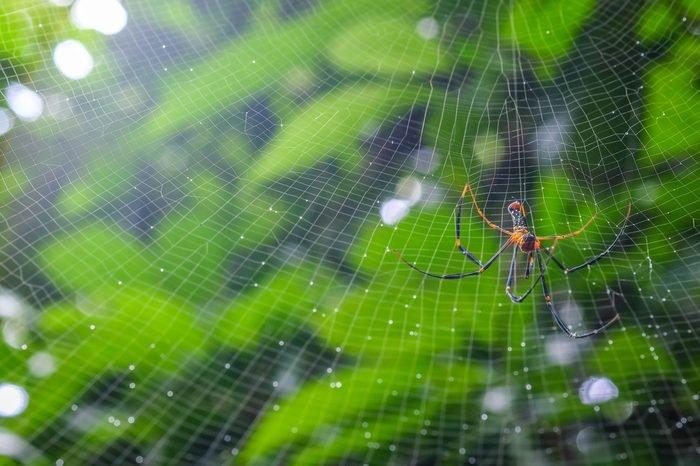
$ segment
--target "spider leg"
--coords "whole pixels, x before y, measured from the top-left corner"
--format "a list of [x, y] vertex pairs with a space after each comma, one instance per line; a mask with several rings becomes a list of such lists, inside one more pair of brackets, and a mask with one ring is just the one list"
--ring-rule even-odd
[[470, 272], [447, 274], [437, 274], [422, 270], [413, 264], [404, 259], [398, 250], [394, 250], [394, 251], [400, 260], [413, 269], [424, 275], [441, 279], [460, 279], [465, 277], [479, 275], [489, 268], [493, 263], [506, 249], [512, 242], [510, 238], [509, 238], [490, 259], [483, 264], [478, 270]]
[[494, 229], [496, 229], [507, 235], [512, 236], [512, 232], [505, 229], [491, 221], [487, 218], [478, 204], [474, 193], [471, 188], [470, 184], [466, 184], [463, 190], [460, 200], [464, 198], [468, 191], [478, 214], [487, 225]]
[[528, 252], [527, 256], [525, 275], [526, 280], [531, 274], [533, 270], [534, 263], [533, 262], [534, 256], [533, 252]]
[[[541, 273], [533, 282], [527, 291], [521, 295], [516, 295], [511, 291], [515, 287], [516, 275], [516, 262], [518, 250], [515, 246], [513, 252], [513, 256], [510, 263], [509, 272], [506, 284], [506, 293], [514, 303], [520, 303], [533, 291], [535, 287], [542, 278], [542, 274]], [[529, 266], [529, 261], [532, 256], [530, 252], [528, 255], [528, 268]]]
[[552, 260], [564, 273], [568, 273], [568, 268], [558, 259], [554, 255], [552, 251], [554, 249], [550, 247], [551, 248], [543, 248], [543, 249], [548, 256], [550, 260]]
[[570, 267], [565, 266], [562, 262], [555, 257], [553, 253], [554, 245], [550, 248], [545, 248], [544, 251], [566, 275], [586, 267], [594, 264], [607, 255], [619, 240], [624, 232], [631, 212], [631, 204], [628, 204], [628, 210], [622, 226], [611, 243], [607, 246], [605, 250], [582, 263], [576, 266]]
[[484, 267], [480, 260], [476, 257], [462, 245], [461, 240], [461, 216], [463, 204], [464, 196], [464, 192], [459, 200], [456, 208], [455, 217], [455, 235], [456, 239], [455, 242], [457, 247], [462, 254], [474, 263], [480, 267]]
[[559, 328], [568, 336], [575, 339], [589, 337], [597, 334], [603, 331], [615, 322], [619, 320], [620, 316], [616, 312], [615, 316], [601, 326], [591, 331], [580, 333], [572, 332], [569, 328], [563, 321], [554, 307], [549, 288], [545, 275], [545, 267], [538, 251], [536, 254], [542, 282], [542, 286], [544, 297], [547, 307], [556, 323]]
[[[563, 235], [541, 236], [537, 237], [541, 240], [560, 240], [578, 236], [580, 234], [591, 224], [596, 217], [597, 213], [594, 213], [592, 217], [579, 229], [569, 233]], [[622, 230], [624, 229], [629, 218], [631, 211], [631, 203], [629, 203]]]
[[579, 229], [569, 233], [561, 235], [543, 236], [537, 236], [541, 240], [560, 240], [578, 236], [591, 224], [596, 217], [597, 213], [594, 213], [592, 217]]

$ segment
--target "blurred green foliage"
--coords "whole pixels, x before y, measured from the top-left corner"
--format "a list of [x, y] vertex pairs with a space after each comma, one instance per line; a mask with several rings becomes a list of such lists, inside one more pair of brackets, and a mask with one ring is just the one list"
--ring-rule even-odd
[[[1, 172], [5, 286], [18, 289], [27, 312], [15, 322], [28, 348], [0, 348], [0, 379], [25, 386], [31, 403], [25, 413], [0, 424], [37, 447], [36, 465], [62, 459], [68, 464], [133, 462], [139, 455], [152, 463], [319, 464], [465, 464], [465, 452], [481, 464], [531, 462], [606, 464], [633, 452], [640, 464], [657, 464], [670, 448], [681, 458], [697, 458], [684, 434], [654, 434], [682, 415], [698, 413], [694, 323], [697, 319], [697, 250], [699, 121], [697, 8], [683, 2], [452, 2], [363, 0], [314, 3], [306, 8], [287, 1], [234, 2], [245, 23], [223, 39], [215, 34], [230, 18], [211, 18], [197, 1], [126, 3], [132, 16], [187, 41], [218, 45], [197, 54], [198, 60], [155, 79], [156, 108], [137, 123], [121, 121], [111, 140], [91, 145], [80, 170], [42, 212], [45, 235], [36, 238], [15, 216], [36, 182], [11, 160]], [[454, 251], [453, 207], [465, 181], [474, 184], [488, 215], [496, 218], [509, 195], [527, 195], [539, 235], [575, 230], [597, 211], [597, 220], [577, 242], [557, 246], [563, 262], [579, 263], [613, 239], [630, 198], [634, 204], [632, 225], [611, 259], [569, 278], [550, 273], [557, 304], [564, 307], [576, 300], [587, 328], [609, 313], [612, 296], [623, 323], [589, 342], [567, 344], [577, 352], [573, 364], [554, 363], [546, 342], [556, 331], [538, 293], [517, 306], [504, 297], [498, 269], [471, 281], [427, 280], [398, 261], [392, 249], [440, 274], [464, 268], [465, 258]], [[5, 81], [31, 82], [48, 68], [47, 51], [56, 38], [75, 31], [48, 3], [9, 1], [0, 5], [0, 53]], [[377, 211], [402, 176], [412, 174], [411, 159], [418, 148], [431, 148], [442, 156], [439, 169], [419, 181], [437, 186], [440, 202], [424, 201], [395, 226], [383, 224]], [[498, 250], [499, 236], [470, 211], [462, 218], [464, 245], [485, 259]], [[523, 149], [552, 117], [571, 133], [551, 164], [534, 150]], [[599, 407], [581, 404], [577, 391], [584, 379], [597, 374], [611, 378], [620, 390], [619, 399]], [[625, 439], [593, 453], [579, 451], [570, 438], [589, 424]], [[57, 362], [54, 373], [42, 377], [28, 372], [26, 363], [36, 351], [48, 351]], [[506, 409], [485, 408], [482, 400], [495, 387], [508, 393]], [[90, 92], [107, 92], [111, 72], [88, 78]], [[14, 146], [10, 133], [2, 143], [5, 154], [21, 157], [26, 145]], [[512, 177], [514, 159], [529, 176], [514, 189]], [[21, 273], [21, 259], [37, 268], [30, 278]], [[33, 295], [32, 286], [52, 290], [45, 299]], [[415, 26], [426, 17], [434, 19], [420, 35]], [[631, 42], [614, 43], [617, 34]]]

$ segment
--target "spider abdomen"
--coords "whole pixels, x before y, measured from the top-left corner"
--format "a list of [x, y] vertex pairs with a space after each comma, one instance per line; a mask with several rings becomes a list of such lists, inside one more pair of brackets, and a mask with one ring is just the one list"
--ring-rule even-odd
[[514, 234], [513, 240], [519, 247], [523, 252], [531, 252], [540, 249], [540, 243], [535, 235], [527, 231], [523, 231], [518, 234]]

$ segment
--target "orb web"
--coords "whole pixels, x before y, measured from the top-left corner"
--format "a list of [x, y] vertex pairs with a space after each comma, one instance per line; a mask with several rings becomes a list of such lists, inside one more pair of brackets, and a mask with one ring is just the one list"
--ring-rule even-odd
[[[680, 464], [693, 464], [699, 456], [697, 325], [699, 296], [698, 197], [700, 11], [692, 1], [467, 2], [327, 1], [226, 1], [12, 0], [0, 6], [0, 149], [2, 156], [2, 291], [0, 295], [0, 456], [17, 462], [57, 464], [512, 464], [658, 463], [671, 456]], [[467, 183], [486, 217], [509, 231], [512, 225], [505, 206], [517, 199], [525, 203], [530, 230], [543, 237], [571, 233], [595, 218], [578, 237], [542, 243], [570, 267], [614, 245], [606, 258], [569, 275], [544, 258], [556, 312], [572, 331], [585, 333], [618, 314], [621, 321], [589, 339], [571, 340], [555, 325], [539, 283], [522, 303], [512, 303], [504, 293], [511, 248], [480, 276], [443, 281], [421, 275], [399, 261], [393, 249], [418, 267], [441, 275], [478, 269], [455, 248], [455, 208]], [[468, 196], [461, 215], [461, 242], [478, 260], [487, 261], [508, 238], [486, 224]], [[526, 290], [539, 274], [524, 278], [525, 255], [517, 253], [517, 289]]]

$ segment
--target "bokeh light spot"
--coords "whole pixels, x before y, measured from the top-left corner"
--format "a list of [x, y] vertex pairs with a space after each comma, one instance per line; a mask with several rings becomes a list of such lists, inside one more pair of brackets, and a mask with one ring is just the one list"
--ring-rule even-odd
[[25, 121], [36, 121], [42, 115], [44, 108], [44, 102], [40, 95], [36, 92], [21, 84], [14, 83], [8, 86], [5, 93], [8, 104], [11, 109], [19, 118]]
[[2, 383], [0, 386], [0, 417], [13, 417], [22, 413], [27, 407], [29, 398], [25, 389], [17, 385], [6, 383]]
[[397, 223], [409, 213], [410, 207], [410, 202], [402, 199], [390, 199], [382, 204], [380, 210], [380, 214], [383, 222], [388, 225], [394, 225]]
[[94, 64], [92, 56], [85, 46], [80, 41], [69, 39], [58, 44], [55, 48], [53, 54], [53, 61], [61, 73], [70, 79], [76, 80], [84, 78], [92, 71]]
[[106, 35], [113, 35], [119, 32], [126, 26], [128, 17], [126, 10], [118, 0], [76, 0], [71, 9], [70, 18], [72, 23], [77, 27], [81, 29], [92, 29]]
[[4, 108], [0, 108], [0, 136], [1, 136], [9, 132], [12, 128], [14, 124], [14, 119], [11, 113]]

